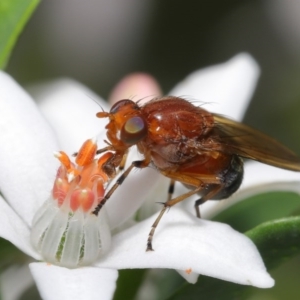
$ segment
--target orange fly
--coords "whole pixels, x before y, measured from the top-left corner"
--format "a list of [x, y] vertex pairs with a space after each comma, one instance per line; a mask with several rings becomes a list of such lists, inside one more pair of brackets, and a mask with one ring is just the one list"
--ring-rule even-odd
[[[139, 151], [144, 156], [143, 160], [133, 161], [108, 192], [93, 213], [97, 215], [101, 208], [117, 188], [125, 179], [133, 168], [145, 168], [151, 164], [163, 175], [171, 179], [168, 200], [163, 204], [163, 208], [152, 226], [147, 243], [147, 251], [152, 250], [152, 241], [155, 230], [166, 209], [194, 194], [200, 194], [199, 199], [195, 203], [196, 215], [200, 217], [199, 205], [210, 199], [217, 200], [227, 198], [235, 192], [240, 187], [243, 177], [243, 158], [250, 159], [281, 168], [300, 172], [300, 159], [290, 150], [272, 138], [243, 124], [219, 115], [211, 113], [200, 107], [195, 106], [185, 99], [171, 96], [161, 98], [154, 99], [142, 105], [127, 99], [121, 100], [113, 105], [109, 112], [99, 112], [96, 117], [103, 118], [109, 118], [109, 122], [106, 126], [107, 132], [108, 146], [97, 152], [113, 151], [113, 155], [103, 164], [103, 170], [110, 176], [114, 175], [118, 167], [123, 167], [130, 147], [136, 145]], [[176, 180], [189, 187], [190, 191], [172, 199], [172, 195]]]

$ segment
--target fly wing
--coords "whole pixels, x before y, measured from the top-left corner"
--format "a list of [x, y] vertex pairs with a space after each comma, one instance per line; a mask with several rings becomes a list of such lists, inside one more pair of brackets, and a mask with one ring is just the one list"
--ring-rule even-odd
[[205, 146], [205, 149], [212, 151], [218, 151], [230, 154], [236, 154], [242, 157], [254, 160], [267, 164], [285, 169], [296, 171], [300, 171], [300, 160], [293, 152], [283, 145], [272, 138], [248, 126], [219, 115], [214, 114], [215, 125], [210, 136], [211, 139], [209, 145]]

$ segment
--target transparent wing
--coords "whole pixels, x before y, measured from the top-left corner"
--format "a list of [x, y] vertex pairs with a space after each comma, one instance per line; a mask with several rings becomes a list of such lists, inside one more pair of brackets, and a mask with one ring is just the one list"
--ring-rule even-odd
[[258, 161], [263, 163], [282, 168], [295, 171], [300, 171], [300, 159], [289, 149], [274, 139], [246, 125], [229, 119], [219, 115], [214, 114], [215, 125], [211, 135], [210, 145], [205, 145], [206, 149], [212, 151], [218, 151], [231, 154], [236, 154], [242, 157]]

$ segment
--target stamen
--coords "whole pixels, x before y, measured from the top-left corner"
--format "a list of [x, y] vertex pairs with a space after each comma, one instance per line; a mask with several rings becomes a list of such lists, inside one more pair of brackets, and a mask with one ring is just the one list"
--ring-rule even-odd
[[85, 212], [89, 211], [92, 207], [95, 199], [95, 196], [93, 192], [89, 189], [76, 189], [72, 194], [70, 198], [70, 208], [74, 211], [76, 211], [80, 206], [84, 212]]
[[61, 178], [56, 178], [54, 184], [52, 192], [53, 199], [57, 200], [58, 204], [58, 206], [61, 206], [63, 203], [65, 199], [70, 186], [70, 184], [65, 180]]
[[85, 141], [78, 153], [75, 161], [76, 162], [78, 166], [85, 166], [89, 164], [93, 161], [96, 154], [97, 148], [96, 140], [94, 139], [90, 139], [86, 141]]
[[59, 159], [59, 160], [62, 164], [62, 165], [66, 167], [66, 168], [68, 171], [71, 167], [71, 162], [69, 158], [65, 152], [61, 151], [57, 152], [54, 152], [54, 156]]

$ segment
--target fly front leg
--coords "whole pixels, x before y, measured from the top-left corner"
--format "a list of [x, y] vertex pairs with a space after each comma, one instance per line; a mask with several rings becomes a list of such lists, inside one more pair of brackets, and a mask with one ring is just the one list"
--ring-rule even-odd
[[118, 172], [118, 173], [123, 171], [125, 167], [126, 161], [127, 163], [128, 152], [126, 152], [123, 156], [121, 161], [119, 165]]
[[149, 160], [145, 159], [146, 160], [138, 161], [133, 161], [131, 164], [125, 171], [117, 180], [116, 182], [107, 193], [101, 201], [96, 207], [92, 213], [96, 215], [97, 216], [99, 212], [104, 205], [109, 199], [115, 191], [123, 182], [127, 177], [131, 171], [134, 167], [139, 168], [144, 168], [148, 166], [150, 162]]
[[[102, 167], [102, 169], [110, 178], [114, 178], [122, 169], [123, 171], [124, 166], [126, 162], [127, 156], [127, 152], [120, 152], [116, 151], [112, 156], [112, 157], [105, 162]], [[118, 171], [115, 170], [118, 168]]]

